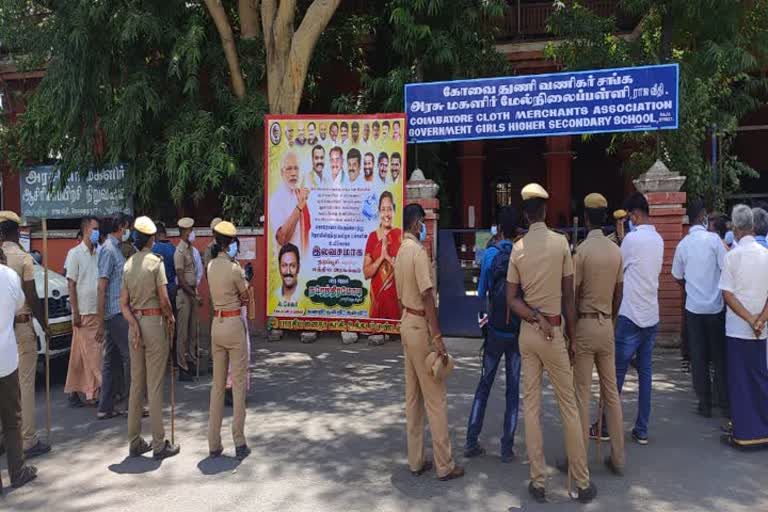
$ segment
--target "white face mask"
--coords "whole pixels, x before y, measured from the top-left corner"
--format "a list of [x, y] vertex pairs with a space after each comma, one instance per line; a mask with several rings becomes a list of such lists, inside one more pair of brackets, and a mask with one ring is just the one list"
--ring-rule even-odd
[[188, 239], [190, 244], [194, 242], [196, 240], [196, 236], [194, 231], [193, 231], [189, 234], [189, 238]]
[[126, 229], [122, 237], [122, 241], [125, 242], [127, 242], [130, 238], [131, 234], [131, 230], [130, 229]]

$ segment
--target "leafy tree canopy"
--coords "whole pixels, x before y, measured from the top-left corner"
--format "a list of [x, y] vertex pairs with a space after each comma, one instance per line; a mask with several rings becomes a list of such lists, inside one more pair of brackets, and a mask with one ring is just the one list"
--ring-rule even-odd
[[[725, 194], [739, 188], [739, 176], [754, 175], [755, 171], [737, 159], [732, 150], [734, 131], [740, 118], [766, 101], [768, 86], [765, 73], [768, 68], [768, 1], [764, 0], [623, 0], [620, 7], [627, 13], [643, 16], [637, 33], [627, 37], [614, 34], [613, 20], [596, 16], [576, 1], [556, 1], [556, 11], [549, 21], [549, 31], [560, 40], [548, 46], [547, 54], [568, 69], [586, 69], [676, 62], [680, 64], [680, 129], [656, 134], [619, 134], [612, 136], [611, 150], [631, 153], [624, 166], [629, 173], [637, 174], [647, 169], [658, 156], [671, 168], [687, 176], [686, 188], [690, 195], [709, 198], [721, 206]], [[717, 126], [722, 152], [717, 183], [705, 154], [708, 131]]]

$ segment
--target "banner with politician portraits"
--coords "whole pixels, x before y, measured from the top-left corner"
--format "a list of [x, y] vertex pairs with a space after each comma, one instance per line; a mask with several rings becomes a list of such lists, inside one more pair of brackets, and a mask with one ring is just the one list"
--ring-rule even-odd
[[316, 331], [345, 331], [379, 333], [398, 333], [399, 316], [393, 264], [403, 238], [402, 213], [405, 197], [406, 166], [405, 157], [405, 114], [378, 114], [374, 115], [346, 115], [266, 116], [265, 165], [266, 314], [268, 328]]

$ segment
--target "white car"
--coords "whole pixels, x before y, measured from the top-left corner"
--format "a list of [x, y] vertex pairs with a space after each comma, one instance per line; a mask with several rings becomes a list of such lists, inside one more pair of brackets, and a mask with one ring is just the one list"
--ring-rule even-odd
[[[72, 320], [71, 309], [69, 301], [67, 281], [65, 277], [48, 269], [48, 289], [49, 325], [51, 334], [50, 347], [50, 359], [66, 356], [70, 351], [72, 339]], [[46, 340], [43, 329], [35, 318], [33, 324], [38, 342], [38, 368], [44, 367], [44, 362], [46, 350]], [[44, 268], [35, 261], [35, 281], [38, 297], [44, 297]]]

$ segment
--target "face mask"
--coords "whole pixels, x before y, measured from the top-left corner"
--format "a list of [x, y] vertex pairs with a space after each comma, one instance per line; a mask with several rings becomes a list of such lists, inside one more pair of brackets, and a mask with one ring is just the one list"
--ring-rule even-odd
[[426, 240], [427, 234], [427, 230], [426, 226], [422, 221], [419, 237], [420, 241], [423, 242]]
[[90, 235], [90, 240], [94, 245], [98, 244], [100, 237], [100, 233], [98, 229], [93, 229]]
[[731, 231], [727, 231], [724, 238], [725, 241], [729, 246], [733, 244], [734, 240], [734, 233]]
[[496, 236], [498, 232], [497, 226], [493, 225], [490, 230], [491, 236]]
[[227, 251], [227, 255], [231, 258], [234, 258], [237, 253], [237, 244], [233, 241], [229, 246]]
[[629, 230], [630, 232], [635, 231], [635, 227], [632, 221], [630, 220], [629, 219], [628, 224]]
[[195, 232], [194, 231], [190, 233], [189, 238], [189, 242], [190, 244], [194, 242], [196, 238]]
[[127, 242], [131, 237], [131, 230], [127, 228], [122, 237], [122, 241], [125, 242]]

